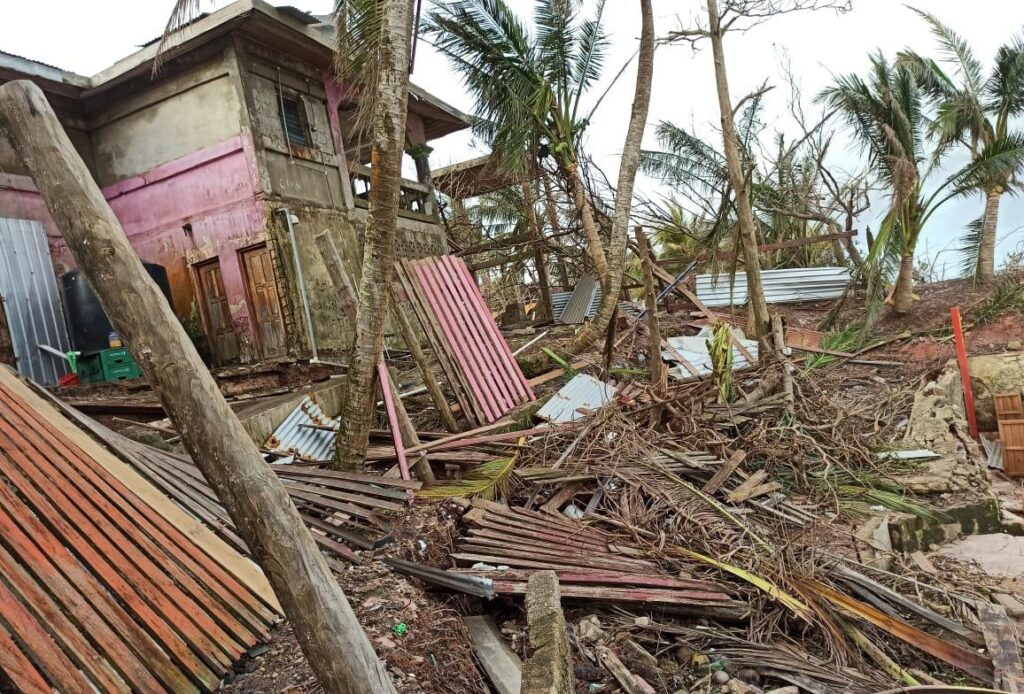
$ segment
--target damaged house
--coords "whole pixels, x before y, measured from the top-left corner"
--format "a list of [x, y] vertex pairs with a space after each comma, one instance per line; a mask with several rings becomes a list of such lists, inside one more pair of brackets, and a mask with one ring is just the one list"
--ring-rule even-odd
[[[328, 231], [353, 277], [359, 276], [361, 235], [367, 218], [369, 148], [354, 125], [355, 96], [332, 76], [333, 27], [328, 19], [254, 0], [240, 0], [201, 18], [169, 40], [156, 74], [157, 39], [95, 76], [87, 77], [0, 52], [0, 82], [29, 78], [43, 89], [142, 260], [162, 267], [173, 308], [183, 322], [199, 315], [213, 363], [219, 365], [295, 356], [327, 355], [349, 349], [355, 327], [338, 320], [339, 302], [313, 238]], [[5, 296], [8, 355], [24, 373], [49, 384], [68, 370], [57, 353], [82, 346], [70, 343], [61, 313], [74, 311], [60, 297], [61, 276], [74, 270], [74, 262], [39, 195], [8, 144], [0, 140], [1, 293]], [[446, 237], [434, 198], [429, 165], [430, 141], [467, 127], [469, 117], [416, 87], [411, 87], [407, 128], [407, 171], [419, 180], [403, 180], [397, 253], [409, 258], [448, 252]]]

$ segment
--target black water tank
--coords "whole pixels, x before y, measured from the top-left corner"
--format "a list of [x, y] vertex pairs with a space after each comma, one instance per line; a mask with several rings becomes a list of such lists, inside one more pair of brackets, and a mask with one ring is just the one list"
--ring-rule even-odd
[[[61, 278], [64, 307], [70, 332], [72, 348], [85, 354], [107, 349], [109, 345], [109, 334], [114, 331], [93, 290], [79, 269], [65, 273]], [[143, 263], [147, 272], [160, 288], [169, 303], [173, 307], [167, 273], [163, 266], [157, 264]]]

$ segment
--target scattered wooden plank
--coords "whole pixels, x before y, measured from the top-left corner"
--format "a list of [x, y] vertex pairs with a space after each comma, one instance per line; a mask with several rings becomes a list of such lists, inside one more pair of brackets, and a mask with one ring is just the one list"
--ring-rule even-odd
[[767, 473], [763, 470], [758, 470], [753, 473], [744, 481], [727, 495], [727, 501], [731, 503], [738, 503], [748, 498], [751, 492], [763, 482], [767, 477]]
[[1016, 630], [1003, 607], [989, 602], [976, 601], [975, 605], [979, 618], [987, 650], [992, 660], [995, 675], [994, 686], [1013, 694], [1024, 692], [1024, 671], [1021, 664], [1021, 647]]
[[711, 479], [706, 483], [702, 489], [703, 493], [711, 495], [718, 491], [721, 487], [745, 460], [746, 452], [742, 450], [737, 450], [719, 468]]
[[656, 690], [648, 683], [640, 677], [632, 673], [613, 652], [606, 647], [600, 646], [595, 649], [599, 661], [614, 677], [626, 694], [656, 694]]
[[475, 653], [497, 694], [519, 694], [522, 680], [522, 660], [510, 649], [491, 616], [472, 616], [462, 618], [466, 625], [470, 641]]

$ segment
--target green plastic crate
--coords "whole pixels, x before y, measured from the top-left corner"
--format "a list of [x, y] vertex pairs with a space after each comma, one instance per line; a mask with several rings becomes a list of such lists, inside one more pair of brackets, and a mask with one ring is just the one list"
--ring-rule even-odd
[[123, 348], [103, 350], [83, 357], [79, 360], [78, 374], [80, 382], [91, 383], [132, 380], [140, 378], [141, 372], [128, 350]]

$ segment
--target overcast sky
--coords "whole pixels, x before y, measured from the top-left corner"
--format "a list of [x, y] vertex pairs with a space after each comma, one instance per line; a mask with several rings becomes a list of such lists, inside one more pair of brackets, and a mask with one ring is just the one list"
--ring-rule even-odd
[[[729, 35], [726, 42], [726, 57], [733, 97], [737, 100], [767, 80], [778, 87], [765, 98], [769, 134], [776, 128], [792, 131], [787, 112], [788, 92], [778, 66], [787, 53], [808, 100], [837, 74], [866, 71], [869, 53], [877, 48], [890, 55], [907, 46], [924, 53], [935, 53], [935, 45], [924, 23], [896, 0], [853, 0], [853, 11], [840, 15], [827, 11], [780, 16], [744, 34]], [[86, 75], [94, 74], [161, 33], [174, 0], [39, 0], [20, 2], [6, 1], [0, 31], [0, 49]], [[653, 127], [660, 120], [672, 120], [715, 142], [718, 114], [709, 50], [667, 45], [657, 50], [650, 120], [644, 145], [654, 147]], [[916, 5], [931, 11], [965, 37], [988, 68], [996, 49], [1024, 26], [1024, 1], [1010, 0], [917, 0]], [[588, 131], [586, 148], [613, 181], [631, 104], [635, 68], [631, 66], [611, 89]], [[605, 84], [595, 90], [598, 95], [636, 48], [640, 22], [638, 4], [633, 0], [608, 0], [605, 13], [612, 44], [605, 72]], [[472, 103], [442, 57], [421, 44], [412, 80], [461, 109], [471, 112]], [[957, 201], [931, 219], [920, 248], [934, 255], [945, 248], [953, 248], [966, 223], [981, 213], [981, 198]], [[656, 27], [659, 36], [690, 22], [704, 4], [703, 0], [654, 0]], [[999, 257], [1024, 243], [1024, 200], [1006, 198], [1001, 209]], [[464, 133], [437, 142], [431, 162], [435, 168], [478, 155], [482, 150]], [[328, 13], [332, 0], [293, 0], [295, 6], [313, 13]], [[845, 146], [836, 152], [834, 164], [855, 167], [858, 153]], [[528, 18], [533, 0], [510, 0], [510, 4]], [[953, 272], [957, 265], [953, 252], [939, 256]], [[204, 11], [229, 4], [222, 0], [204, 3]], [[654, 191], [653, 185], [641, 183], [641, 190]], [[878, 227], [869, 217], [860, 222]]]

